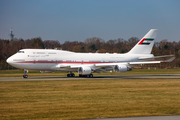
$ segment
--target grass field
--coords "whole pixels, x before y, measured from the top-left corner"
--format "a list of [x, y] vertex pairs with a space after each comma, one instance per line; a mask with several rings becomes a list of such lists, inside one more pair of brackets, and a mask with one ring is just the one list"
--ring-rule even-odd
[[[97, 76], [102, 75], [137, 75], [141, 74], [145, 75], [152, 74], [180, 74], [180, 69], [149, 69], [151, 70], [147, 69], [133, 69], [132, 71], [128, 71], [124, 73], [118, 73], [112, 72], [104, 73], [102, 72], [101, 74], [97, 73], [93, 73], [94, 76], [99, 75]], [[0, 70], [0, 77], [22, 77], [23, 73], [24, 74], [23, 70]], [[40, 73], [40, 71], [32, 71], [30, 70], [28, 74], [29, 78], [31, 75], [32, 77], [35, 76], [66, 76], [67, 74], [67, 72], [62, 72], [58, 71], [51, 73]], [[74, 72], [77, 77], [78, 75], [78, 73], [76, 72]]]
[[142, 116], [165, 115], [180, 115], [180, 79], [132, 79], [119, 79], [111, 80], [89, 80], [81, 81], [83, 80], [75, 81], [44, 81], [4, 82], [0, 82], [0, 119], [5, 120], [9, 119], [13, 120], [36, 119], [40, 120], [41, 119], [47, 120], [49, 119], [53, 120], [60, 119], [77, 119], [98, 118], [135, 116]]
[[[180, 115], [180, 79], [132, 79], [134, 80], [128, 79], [113, 79], [111, 80], [95, 80], [81, 81], [83, 80], [75, 81], [44, 81], [4, 82], [0, 82], [0, 119], [5, 120], [12, 119], [10, 120], [31, 119], [50, 119], [54, 120], [58, 119], [80, 119], [110, 117], [142, 116], [165, 115]], [[180, 74], [180, 69], [149, 69], [151, 70], [143, 69], [134, 69], [133, 71], [129, 71], [125, 73], [103, 73], [99, 74], [95, 73], [94, 76], [99, 75], [118, 75], [161, 74]], [[22, 77], [24, 71], [20, 70], [8, 70], [4, 71], [0, 71], [0, 77]], [[28, 76], [66, 76], [67, 72], [41, 73], [38, 71], [29, 71]], [[78, 75], [77, 73], [74, 74]]]

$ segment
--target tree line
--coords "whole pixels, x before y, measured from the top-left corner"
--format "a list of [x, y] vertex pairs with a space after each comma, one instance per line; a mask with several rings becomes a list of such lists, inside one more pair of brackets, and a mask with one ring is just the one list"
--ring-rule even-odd
[[[39, 37], [35, 38], [25, 40], [20, 38], [20, 39], [15, 38], [15, 39], [11, 41], [9, 40], [4, 39], [0, 39], [0, 69], [4, 69], [8, 67], [7, 66], [6, 59], [17, 52], [21, 49], [31, 48], [32, 49], [57, 49], [78, 52], [89, 53], [87, 52], [96, 53], [94, 52], [101, 53], [125, 53], [129, 51], [139, 40], [140, 39], [136, 37], [132, 37], [127, 40], [120, 38], [112, 40], [105, 41], [102, 39], [97, 37], [87, 38], [84, 42], [72, 41], [74, 42], [67, 41], [62, 44], [57, 40], [44, 40], [44, 41]], [[180, 60], [179, 62], [180, 56], [180, 41], [178, 42], [172, 41], [174, 42], [170, 42], [167, 40], [163, 40], [159, 42], [155, 42], [152, 52], [155, 56], [166, 55], [174, 54], [177, 58], [171, 63], [165, 63], [172, 66], [179, 66], [180, 64]]]

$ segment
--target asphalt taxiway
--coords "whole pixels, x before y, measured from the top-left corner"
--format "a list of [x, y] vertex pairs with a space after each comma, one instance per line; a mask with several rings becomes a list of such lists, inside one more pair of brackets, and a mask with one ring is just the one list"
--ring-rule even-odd
[[114, 79], [180, 79], [180, 74], [170, 74], [162, 75], [158, 74], [160, 75], [115, 75], [99, 76], [94, 76], [93, 78], [79, 77], [60, 77], [52, 76], [48, 77], [50, 76], [46, 77], [33, 77], [29, 76], [29, 78], [17, 77], [0, 77], [0, 82], [11, 81], [55, 81], [72, 80], [97, 80]]

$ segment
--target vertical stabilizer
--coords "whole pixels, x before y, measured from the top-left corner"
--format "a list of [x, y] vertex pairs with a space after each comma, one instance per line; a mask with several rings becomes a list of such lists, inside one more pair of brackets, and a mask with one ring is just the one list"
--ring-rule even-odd
[[156, 37], [158, 30], [156, 29], [151, 29], [137, 44], [127, 53], [130, 54], [150, 54], [152, 50], [152, 48], [154, 44], [154, 40]]

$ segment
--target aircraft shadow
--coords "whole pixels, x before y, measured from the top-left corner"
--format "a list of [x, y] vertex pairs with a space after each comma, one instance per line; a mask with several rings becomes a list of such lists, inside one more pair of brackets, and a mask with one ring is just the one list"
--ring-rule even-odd
[[175, 75], [171, 74], [168, 74], [164, 75], [114, 75], [98, 76], [94, 76], [93, 78], [83, 77], [76, 76], [74, 77], [58, 76], [42, 77], [29, 77], [29, 79], [53, 79], [51, 80], [55, 79], [53, 80], [57, 79], [62, 80], [60, 79], [66, 80], [64, 79], [70, 80], [77, 79], [75, 80], [79, 79], [77, 80], [84, 79], [104, 79], [102, 78], [107, 79], [169, 79], [167, 78], [171, 79], [169, 78], [173, 79], [180, 78], [180, 74], [173, 74]]

